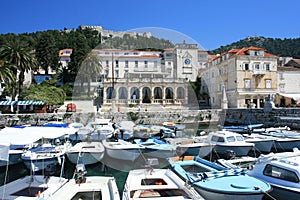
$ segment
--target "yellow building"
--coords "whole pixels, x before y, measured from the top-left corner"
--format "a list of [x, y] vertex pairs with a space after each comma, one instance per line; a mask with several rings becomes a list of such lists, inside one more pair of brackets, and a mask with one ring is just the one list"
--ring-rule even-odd
[[232, 49], [227, 52], [223, 53], [212, 58], [208, 63], [206, 69], [202, 71], [201, 75], [202, 79], [202, 93], [208, 93], [206, 101], [212, 108], [220, 108], [222, 103], [222, 95], [223, 97], [222, 92], [226, 94], [228, 104], [228, 108], [244, 108], [248, 107], [259, 108], [263, 107], [265, 99], [268, 95], [275, 96], [277, 89], [277, 56], [267, 53], [265, 49], [251, 46], [246, 48], [238, 49]]

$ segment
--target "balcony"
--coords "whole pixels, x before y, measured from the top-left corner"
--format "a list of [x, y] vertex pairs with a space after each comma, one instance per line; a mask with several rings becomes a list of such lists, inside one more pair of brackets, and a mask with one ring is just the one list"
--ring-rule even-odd
[[253, 70], [253, 75], [265, 75], [266, 74], [266, 70], [256, 69]]

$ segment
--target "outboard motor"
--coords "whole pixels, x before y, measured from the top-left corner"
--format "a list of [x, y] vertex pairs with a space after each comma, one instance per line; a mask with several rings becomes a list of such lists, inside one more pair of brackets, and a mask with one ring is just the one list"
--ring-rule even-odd
[[236, 153], [232, 150], [226, 150], [224, 153], [224, 159], [228, 160], [232, 159], [236, 157]]

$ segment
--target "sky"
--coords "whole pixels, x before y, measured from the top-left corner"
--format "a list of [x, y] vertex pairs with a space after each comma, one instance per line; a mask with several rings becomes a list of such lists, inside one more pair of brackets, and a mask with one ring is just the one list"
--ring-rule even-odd
[[97, 25], [102, 26], [104, 30], [123, 31], [135, 30], [144, 31], [152, 30], [154, 36], [168, 39], [175, 43], [184, 41], [185, 39], [187, 43], [197, 43], [199, 47], [209, 51], [217, 48], [245, 38], [249, 36], [260, 36], [274, 38], [298, 38], [300, 35], [300, 25], [299, 14], [300, 0], [287, 0], [283, 1], [275, 0], [190, 0], [181, 1], [177, 0], [153, 0], [149, 1], [135, 0], [109, 0], [105, 1], [101, 0], [65, 0], [61, 1], [55, 0], [2, 0], [1, 5], [0, 20], [1, 24], [0, 29], [0, 34], [13, 33], [30, 33], [38, 31], [71, 29], [75, 29], [80, 25]]

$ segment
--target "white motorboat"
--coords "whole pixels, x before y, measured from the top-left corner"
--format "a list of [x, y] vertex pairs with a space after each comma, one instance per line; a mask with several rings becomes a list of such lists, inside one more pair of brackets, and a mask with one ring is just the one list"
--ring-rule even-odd
[[243, 134], [243, 135], [245, 142], [254, 143], [255, 145], [253, 149], [253, 151], [257, 151], [261, 153], [270, 153], [275, 142], [275, 139], [271, 138], [263, 137], [256, 137], [255, 134], [250, 134], [252, 135], [247, 134]]
[[272, 153], [265, 155], [261, 155], [257, 160], [254, 165], [252, 169], [248, 171], [248, 175], [252, 176], [267, 182], [272, 186], [273, 190], [270, 194], [274, 199], [291, 199], [293, 200], [300, 199], [300, 182], [299, 184], [300, 176], [300, 152], [298, 149], [294, 149], [294, 152]]
[[223, 130], [219, 131], [210, 132], [207, 137], [206, 142], [210, 143], [215, 145], [214, 148], [217, 154], [227, 156], [226, 154], [231, 151], [236, 156], [246, 156], [249, 152], [254, 146], [254, 144], [252, 143], [245, 142], [245, 141], [242, 135], [234, 132]]
[[114, 134], [116, 128], [118, 128], [113, 126], [116, 126], [112, 121], [111, 119], [106, 119], [98, 118], [94, 120], [96, 121], [90, 122], [85, 127], [93, 130], [91, 134], [91, 138], [94, 140], [104, 140], [104, 139], [112, 137]]
[[177, 155], [177, 146], [172, 144], [170, 144], [160, 140], [152, 138], [150, 138], [145, 141], [144, 141], [140, 139], [136, 139], [134, 140], [136, 144], [138, 144], [144, 147], [145, 148], [142, 152], [144, 156], [158, 158], [165, 158], [172, 157]]
[[[76, 131], [72, 129], [53, 127], [42, 127], [24, 126], [16, 128], [12, 127], [6, 127], [0, 131], [0, 145], [9, 147], [9, 155], [5, 154], [4, 149], [0, 151], [0, 166], [22, 162], [21, 155], [24, 154], [25, 150], [35, 147], [43, 140], [47, 139], [60, 138], [72, 133]], [[2, 159], [1, 158], [9, 156], [8, 162]]]
[[84, 141], [78, 143], [66, 150], [66, 154], [68, 158], [71, 163], [76, 164], [81, 163], [87, 165], [93, 164], [99, 162], [100, 162], [104, 155], [105, 151], [103, 144], [99, 141]]
[[293, 136], [283, 135], [282, 133], [276, 132], [272, 132], [266, 133], [268, 132], [265, 132], [261, 133], [253, 133], [250, 135], [256, 138], [261, 138], [265, 140], [267, 139], [272, 140], [274, 141], [271, 150], [271, 152], [280, 152], [293, 151], [293, 148], [300, 148], [300, 138], [299, 136], [295, 137]]
[[31, 132], [40, 136], [40, 140], [38, 145], [29, 149], [21, 155], [21, 158], [28, 169], [34, 172], [37, 172], [59, 164], [63, 161], [63, 156], [65, 155], [65, 151], [72, 146], [68, 140], [68, 132], [69, 128], [47, 127], [31, 127], [29, 130], [33, 131]]
[[50, 197], [57, 191], [65, 184], [66, 184], [68, 180], [64, 178], [60, 177], [50, 176], [51, 177], [40, 175], [36, 175], [32, 176], [26, 176], [6, 184], [2, 185], [0, 188], [0, 198], [3, 199], [7, 200], [14, 199], [47, 199]]
[[202, 158], [207, 156], [211, 153], [214, 146], [215, 145], [205, 142], [197, 142], [192, 138], [165, 138], [164, 140], [171, 144], [176, 145], [177, 147], [176, 151], [178, 156], [198, 156]]
[[142, 146], [138, 144], [134, 144], [120, 139], [114, 140], [109, 139], [105, 140], [102, 140], [102, 143], [108, 156], [115, 159], [130, 161], [135, 161], [141, 154], [145, 147]]
[[144, 169], [136, 169], [129, 171], [123, 191], [122, 200], [140, 199], [143, 198], [154, 200], [155, 199], [203, 199], [194, 189], [193, 187], [188, 186], [173, 172], [169, 169], [155, 169], [148, 167]]
[[76, 166], [76, 173], [74, 174], [74, 178], [71, 179], [52, 195], [48, 200], [54, 200], [63, 199], [67, 200], [80, 199], [101, 199], [120, 200], [120, 196], [118, 188], [114, 177], [96, 176], [86, 176], [85, 177], [86, 173], [84, 165], [80, 164]]
[[32, 132], [25, 131], [25, 128], [24, 128], [7, 127], [1, 130], [0, 131], [0, 143], [1, 147], [0, 152], [0, 166], [3, 166], [12, 164], [16, 164], [22, 162], [21, 156], [24, 151], [34, 145], [34, 143], [40, 139], [40, 135], [31, 133]]

